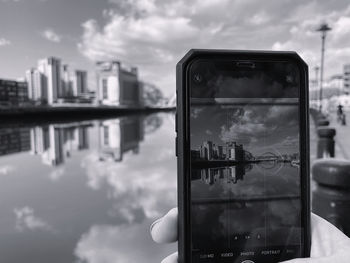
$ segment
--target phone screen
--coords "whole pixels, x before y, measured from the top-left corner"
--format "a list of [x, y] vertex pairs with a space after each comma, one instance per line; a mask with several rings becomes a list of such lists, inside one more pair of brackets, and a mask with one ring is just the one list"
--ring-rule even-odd
[[190, 141], [191, 157], [190, 174], [192, 262], [215, 262], [246, 263], [277, 262], [303, 256], [303, 239], [300, 160], [300, 107], [299, 103], [300, 85], [300, 71], [296, 63], [285, 61], [255, 61], [195, 60], [189, 68], [188, 80], [190, 87]]

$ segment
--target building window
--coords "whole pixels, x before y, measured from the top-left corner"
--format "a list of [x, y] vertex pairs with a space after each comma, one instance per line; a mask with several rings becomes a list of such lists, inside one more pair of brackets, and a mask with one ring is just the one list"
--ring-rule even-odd
[[102, 79], [102, 87], [103, 95], [103, 99], [107, 99], [108, 97], [108, 90], [107, 79]]

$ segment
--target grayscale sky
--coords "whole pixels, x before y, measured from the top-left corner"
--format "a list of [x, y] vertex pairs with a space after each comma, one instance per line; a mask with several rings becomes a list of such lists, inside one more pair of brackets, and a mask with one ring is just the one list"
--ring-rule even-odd
[[329, 34], [327, 41], [326, 66], [326, 76], [342, 73], [343, 63], [350, 63], [350, 2], [346, 0], [271, 0], [267, 1], [255, 0], [83, 0], [0, 0], [0, 78], [22, 78], [26, 69], [36, 65], [39, 58], [52, 55], [60, 57], [73, 68], [90, 70], [89, 81], [90, 89], [95, 89], [94, 61], [102, 59], [117, 59], [139, 67], [140, 78], [156, 84], [169, 96], [175, 92], [175, 64], [189, 48], [265, 49], [282, 50], [297, 50], [309, 64], [311, 77], [313, 77], [313, 69], [320, 61], [320, 34], [314, 31], [321, 22], [327, 21], [333, 29]]

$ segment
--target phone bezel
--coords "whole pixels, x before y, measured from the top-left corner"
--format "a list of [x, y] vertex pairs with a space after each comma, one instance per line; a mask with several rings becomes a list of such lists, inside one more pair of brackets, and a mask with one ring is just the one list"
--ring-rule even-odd
[[178, 195], [179, 217], [179, 262], [190, 262], [192, 251], [191, 252], [190, 216], [190, 134], [189, 130], [190, 124], [190, 80], [189, 75], [190, 67], [196, 60], [229, 60], [236, 61], [241, 60], [245, 61], [270, 62], [284, 61], [293, 62], [297, 65], [300, 73], [299, 108], [300, 132], [300, 159], [301, 157], [300, 169], [301, 179], [302, 223], [304, 227], [304, 246], [303, 257], [309, 256], [311, 244], [310, 223], [310, 195], [309, 186], [310, 182], [309, 169], [309, 148], [308, 103], [308, 71], [307, 66], [303, 60], [294, 52], [238, 51], [216, 50], [191, 50], [177, 66], [177, 114], [176, 118], [178, 134], [176, 145], [178, 156]]

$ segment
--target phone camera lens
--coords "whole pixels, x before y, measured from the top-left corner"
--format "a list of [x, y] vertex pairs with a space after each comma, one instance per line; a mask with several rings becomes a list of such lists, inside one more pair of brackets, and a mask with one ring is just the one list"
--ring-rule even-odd
[[201, 74], [197, 73], [195, 75], [194, 73], [193, 80], [197, 83], [198, 83], [202, 82], [203, 78]]

